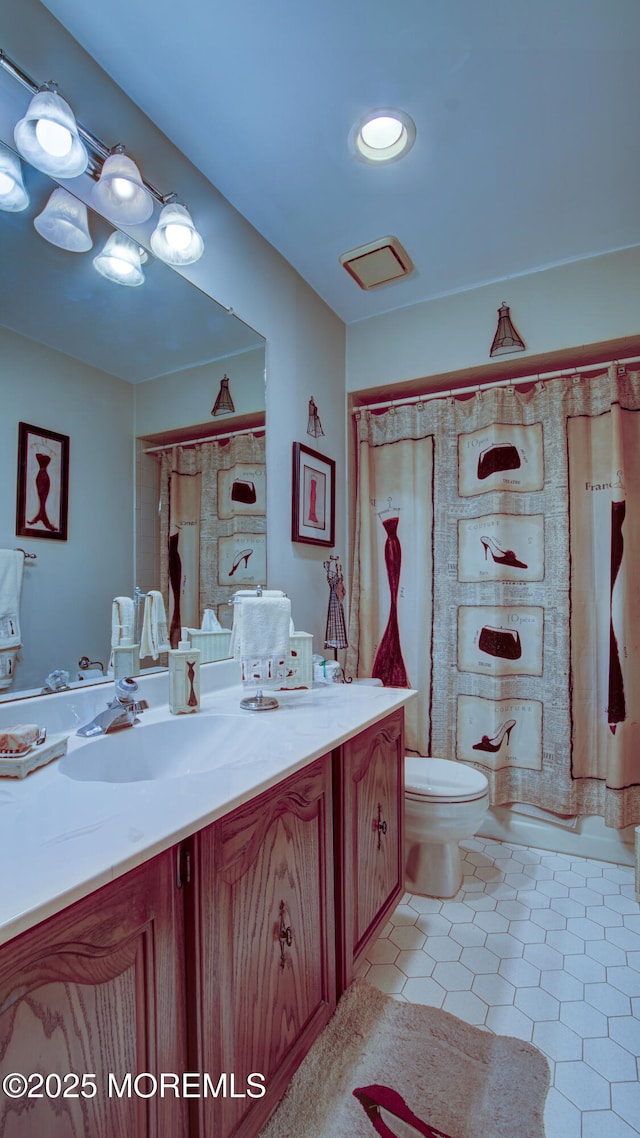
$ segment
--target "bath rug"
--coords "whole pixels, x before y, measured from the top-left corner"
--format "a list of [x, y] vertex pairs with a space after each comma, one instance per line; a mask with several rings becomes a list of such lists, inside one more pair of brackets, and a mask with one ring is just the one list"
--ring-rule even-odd
[[259, 1138], [374, 1138], [376, 1133], [388, 1138], [544, 1138], [543, 1111], [550, 1080], [548, 1061], [534, 1045], [516, 1038], [491, 1034], [439, 1009], [392, 1000], [362, 979], [353, 983], [341, 999], [335, 1013], [298, 1070], [276, 1112], [262, 1130]]

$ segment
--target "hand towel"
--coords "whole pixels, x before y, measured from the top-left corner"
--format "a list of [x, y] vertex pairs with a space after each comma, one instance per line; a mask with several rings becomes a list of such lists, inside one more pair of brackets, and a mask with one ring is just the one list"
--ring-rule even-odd
[[289, 644], [291, 613], [291, 605], [289, 597], [263, 597], [245, 596], [235, 604], [231, 646], [233, 657], [237, 659], [278, 657], [287, 655]]
[[221, 629], [221, 625], [212, 609], [207, 609], [204, 610], [201, 626], [201, 631], [217, 631]]
[[21, 646], [21, 638], [19, 618], [19, 611], [24, 563], [24, 554], [18, 550], [1, 549], [0, 554], [0, 649], [17, 648]]
[[143, 622], [140, 646], [140, 654], [141, 658], [149, 656], [156, 660], [160, 652], [169, 650], [170, 646], [165, 606], [162, 594], [156, 590], [150, 590], [145, 599]]
[[114, 663], [113, 648], [133, 644], [135, 632], [135, 607], [132, 598], [124, 596], [113, 598], [112, 607], [111, 652], [107, 672], [110, 677], [114, 673]]

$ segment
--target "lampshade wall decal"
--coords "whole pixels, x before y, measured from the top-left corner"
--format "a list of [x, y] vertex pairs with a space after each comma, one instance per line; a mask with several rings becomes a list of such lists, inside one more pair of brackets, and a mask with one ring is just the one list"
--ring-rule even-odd
[[318, 408], [313, 397], [309, 399], [308, 414], [307, 434], [314, 437], [324, 436], [324, 432], [319, 415]]
[[14, 153], [3, 146], [0, 146], [0, 210], [8, 212], [20, 212], [28, 208], [30, 201], [29, 195], [24, 184], [22, 169], [19, 158]]
[[152, 251], [159, 259], [168, 264], [178, 266], [192, 264], [201, 257], [204, 249], [204, 243], [193, 222], [190, 214], [182, 202], [173, 200], [164, 205], [161, 211], [158, 223], [151, 236], [150, 241]]
[[235, 413], [235, 408], [229, 388], [229, 377], [225, 374], [220, 382], [220, 389], [211, 412], [212, 416], [227, 414]]
[[526, 350], [525, 344], [518, 333], [510, 318], [510, 309], [504, 301], [498, 310], [498, 324], [490, 352], [490, 357]]
[[69, 105], [60, 95], [54, 83], [48, 83], [37, 91], [30, 103], [25, 115], [15, 126], [14, 137], [19, 153], [37, 169], [53, 177], [73, 178], [85, 172], [89, 162], [88, 152], [80, 137], [74, 115]]
[[149, 219], [153, 212], [153, 200], [143, 183], [139, 169], [133, 160], [124, 153], [122, 148], [118, 147], [105, 161], [98, 181], [92, 191], [92, 198], [98, 209], [110, 220], [117, 224], [139, 224]]
[[43, 211], [35, 218], [33, 223], [37, 232], [53, 245], [71, 252], [87, 252], [92, 248], [93, 243], [88, 226], [87, 206], [62, 188], [57, 188], [52, 193]]
[[98, 272], [106, 278], [115, 283], [130, 287], [140, 286], [144, 281], [144, 274], [141, 267], [141, 258], [139, 246], [124, 234], [116, 232], [109, 237], [102, 251], [94, 259], [93, 263]]

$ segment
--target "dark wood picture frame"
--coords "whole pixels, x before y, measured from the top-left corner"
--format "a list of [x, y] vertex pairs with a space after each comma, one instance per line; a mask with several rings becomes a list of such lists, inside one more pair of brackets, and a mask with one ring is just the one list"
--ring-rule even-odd
[[69, 436], [23, 422], [19, 422], [16, 521], [16, 536], [66, 541], [68, 525], [69, 454], [70, 442]]
[[293, 443], [292, 496], [292, 541], [328, 547], [333, 546], [335, 541], [335, 461], [300, 443]]

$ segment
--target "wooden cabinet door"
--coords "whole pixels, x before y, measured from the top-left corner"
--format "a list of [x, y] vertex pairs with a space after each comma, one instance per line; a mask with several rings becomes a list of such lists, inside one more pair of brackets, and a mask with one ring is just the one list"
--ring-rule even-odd
[[196, 836], [192, 922], [195, 933], [189, 971], [197, 998], [189, 1004], [195, 1031], [192, 1041], [192, 1069], [217, 1073], [218, 1093], [194, 1104], [200, 1138], [245, 1138], [256, 1134], [279, 1100], [295, 1070], [335, 1008], [331, 764], [327, 755]]
[[[0, 947], [0, 1079], [14, 1072], [29, 1078], [28, 1093], [14, 1098], [0, 1092], [0, 1135], [10, 1138], [185, 1138], [188, 1129], [184, 1098], [152, 1092], [161, 1072], [181, 1073], [186, 1069], [182, 894], [176, 888], [175, 851], [167, 852]], [[11, 1094], [20, 1089], [16, 1080], [8, 1084]]]
[[343, 745], [335, 754], [336, 822], [337, 832], [336, 885], [338, 908], [338, 995], [349, 985], [365, 952], [404, 889], [404, 852], [403, 819], [404, 797], [404, 713], [400, 709]]

